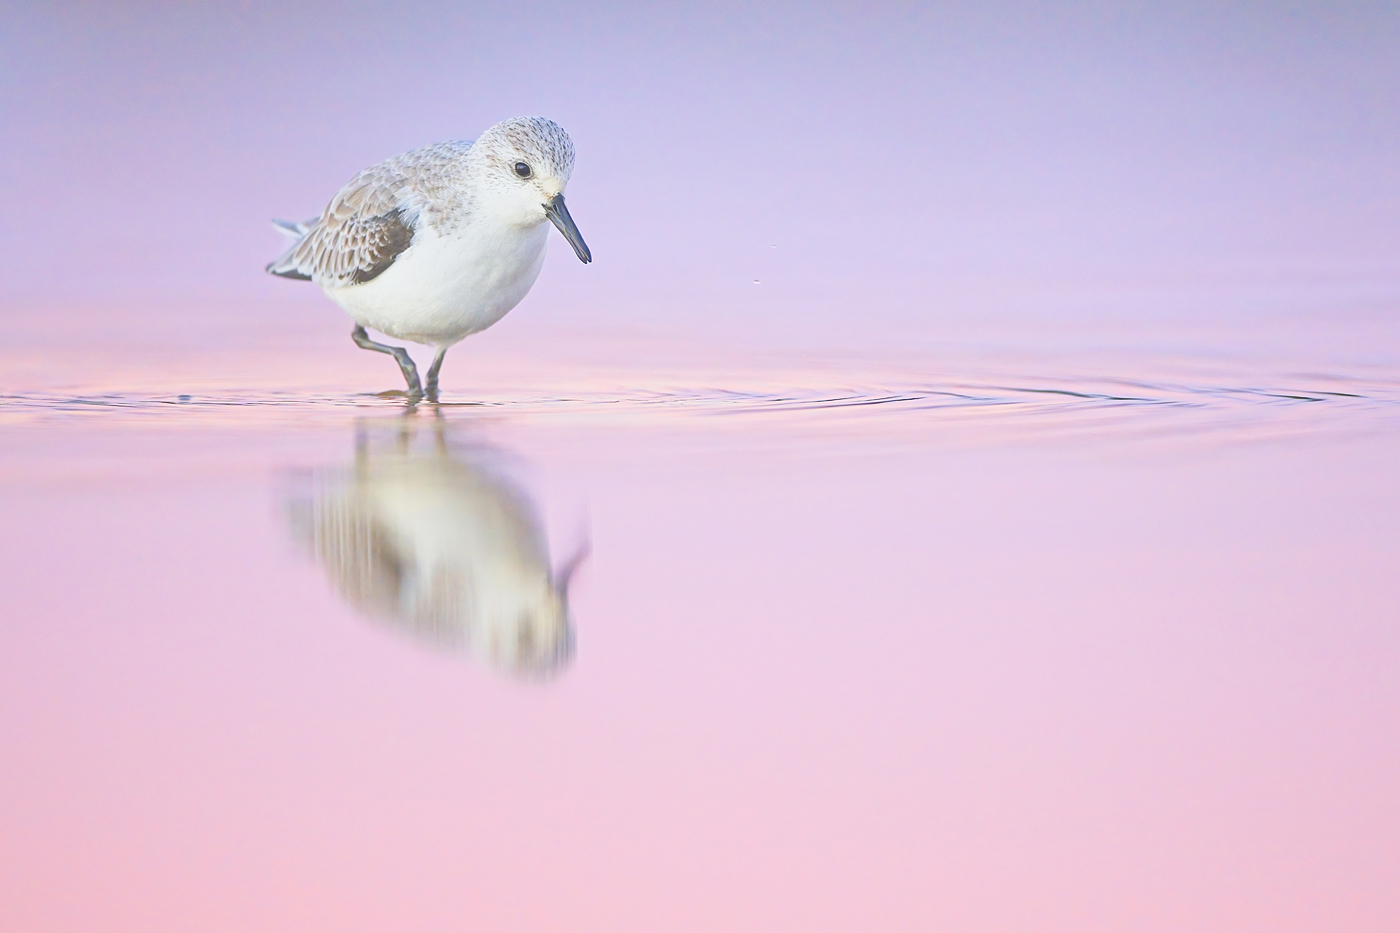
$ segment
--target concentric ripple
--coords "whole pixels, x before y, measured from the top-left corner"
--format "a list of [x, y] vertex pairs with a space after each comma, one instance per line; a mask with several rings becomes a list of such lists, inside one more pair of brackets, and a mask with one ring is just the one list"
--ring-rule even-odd
[[[983, 376], [822, 385], [768, 384], [749, 387], [637, 387], [612, 390], [592, 387], [560, 392], [500, 389], [474, 397], [449, 392], [435, 407], [443, 411], [473, 410], [524, 417], [561, 416], [578, 419], [669, 420], [730, 415], [777, 417], [815, 425], [834, 418], [894, 421], [893, 427], [991, 413], [1023, 423], [1049, 421], [1072, 426], [1087, 414], [1110, 415], [1129, 427], [1145, 411], [1172, 411], [1188, 417], [1175, 423], [1188, 429], [1308, 421], [1338, 428], [1392, 426], [1400, 416], [1400, 383], [1386, 379], [1310, 374], [1259, 381], [1217, 378], [1210, 381], [1143, 381], [1103, 377]], [[183, 421], [275, 420], [403, 410], [411, 402], [402, 394], [266, 393], [248, 391], [167, 395], [131, 393], [72, 394], [18, 393], [0, 396], [0, 419], [10, 424], [100, 417], [155, 418], [175, 417]]]

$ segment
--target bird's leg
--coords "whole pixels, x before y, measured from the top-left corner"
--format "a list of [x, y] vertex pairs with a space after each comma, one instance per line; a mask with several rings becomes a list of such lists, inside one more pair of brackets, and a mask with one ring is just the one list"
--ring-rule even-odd
[[352, 338], [357, 345], [362, 348], [392, 355], [398, 363], [408, 386], [408, 396], [415, 400], [422, 397], [423, 393], [416, 367], [410, 356], [404, 348], [385, 345], [371, 340], [362, 326], [357, 325], [352, 332]]
[[426, 396], [431, 401], [438, 401], [438, 376], [448, 347], [439, 347], [427, 373], [426, 382]]

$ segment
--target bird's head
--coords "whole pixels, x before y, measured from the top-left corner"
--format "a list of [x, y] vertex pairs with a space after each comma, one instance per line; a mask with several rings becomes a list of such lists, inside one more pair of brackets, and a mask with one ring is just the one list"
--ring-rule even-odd
[[493, 209], [506, 221], [523, 226], [532, 226], [549, 219], [567, 239], [582, 262], [591, 262], [591, 254], [564, 204], [564, 192], [574, 166], [574, 148], [566, 132], [554, 122], [541, 117], [518, 117], [505, 120], [489, 128], [472, 146], [473, 161], [477, 162], [478, 182], [491, 200]]

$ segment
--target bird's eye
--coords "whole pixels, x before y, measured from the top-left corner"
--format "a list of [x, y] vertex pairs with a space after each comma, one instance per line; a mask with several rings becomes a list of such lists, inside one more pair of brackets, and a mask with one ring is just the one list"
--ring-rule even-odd
[[532, 173], [531, 167], [527, 163], [521, 162], [516, 162], [513, 168], [516, 174], [522, 178], [529, 178]]

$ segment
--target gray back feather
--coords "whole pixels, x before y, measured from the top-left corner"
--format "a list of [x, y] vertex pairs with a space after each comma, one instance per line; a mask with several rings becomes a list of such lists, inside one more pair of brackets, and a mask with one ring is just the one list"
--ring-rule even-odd
[[459, 169], [472, 143], [456, 141], [431, 145], [384, 161], [359, 172], [336, 194], [319, 218], [307, 224], [304, 235], [266, 270], [287, 278], [308, 279], [326, 288], [366, 283], [385, 271], [410, 244], [420, 223], [436, 223], [444, 215], [461, 216], [467, 195]]

